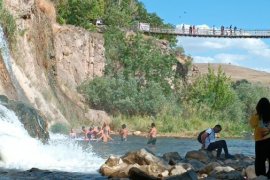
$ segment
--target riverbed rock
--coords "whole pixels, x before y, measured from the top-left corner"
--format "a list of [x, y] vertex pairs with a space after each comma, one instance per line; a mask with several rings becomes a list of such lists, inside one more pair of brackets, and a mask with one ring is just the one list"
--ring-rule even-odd
[[109, 156], [109, 157], [105, 163], [107, 165], [111, 167], [116, 166], [124, 162], [121, 160], [122, 159], [114, 156]]
[[184, 173], [188, 171], [183, 167], [184, 166], [178, 165], [176, 167], [175, 165], [173, 169], [171, 169], [170, 174], [170, 176], [179, 175], [183, 174]]
[[173, 176], [170, 176], [164, 179], [165, 180], [197, 180], [198, 178], [197, 174], [193, 170], [189, 170], [191, 171], [188, 171], [182, 174]]
[[181, 156], [177, 153], [179, 152], [171, 152], [163, 154], [162, 158], [167, 161], [169, 162], [170, 161], [178, 162], [182, 160]]
[[190, 161], [189, 159], [189, 162], [192, 166], [194, 171], [197, 172], [203, 169], [204, 169], [205, 165], [205, 164], [195, 159], [191, 159]]
[[216, 166], [217, 167], [221, 165], [217, 162], [211, 162], [208, 164], [202, 169], [200, 171], [201, 174], [205, 173], [206, 174], [210, 174], [210, 172], [212, 172]]
[[161, 180], [161, 178], [149, 175], [143, 171], [138, 168], [134, 167], [130, 169], [129, 172], [129, 177], [133, 180]]
[[194, 159], [198, 160], [205, 163], [209, 162], [210, 160], [207, 153], [204, 151], [194, 151], [196, 150], [187, 152], [185, 158], [189, 160]]
[[256, 178], [255, 167], [254, 165], [251, 165], [247, 167], [244, 171], [245, 174], [243, 175], [247, 175], [245, 176], [249, 179], [253, 179]]
[[[170, 153], [166, 153], [166, 155], [162, 157], [158, 157], [153, 153], [146, 149], [141, 149], [137, 151], [130, 152], [120, 158], [111, 156], [101, 168], [100, 171], [110, 177], [126, 178], [137, 179], [161, 179], [165, 180], [182, 179], [205, 179], [209, 180], [214, 179], [242, 179], [245, 177], [252, 178], [256, 177], [254, 174], [254, 168], [248, 166], [248, 162], [252, 162], [250, 159], [243, 155], [239, 155], [236, 159], [232, 160], [221, 159], [217, 160], [216, 158], [210, 159], [211, 155], [208, 155], [206, 151], [191, 151], [187, 152], [186, 157], [179, 162], [173, 165], [167, 164], [168, 160], [174, 159], [175, 154], [176, 159], [180, 157], [174, 152]], [[233, 166], [229, 166], [229, 164]]]
[[141, 131], [135, 131], [131, 134], [136, 135], [140, 135], [141, 133]]

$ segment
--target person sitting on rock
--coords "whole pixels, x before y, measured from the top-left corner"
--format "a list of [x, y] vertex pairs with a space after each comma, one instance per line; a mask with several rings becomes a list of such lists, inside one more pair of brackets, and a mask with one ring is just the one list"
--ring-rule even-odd
[[227, 141], [223, 140], [216, 141], [216, 133], [219, 133], [222, 129], [221, 125], [218, 124], [217, 126], [216, 124], [214, 128], [209, 128], [201, 135], [202, 145], [203, 143], [203, 148], [209, 151], [213, 151], [213, 150], [217, 149], [217, 157], [219, 160], [222, 150], [223, 149], [225, 153], [225, 157], [226, 159], [230, 158], [234, 158], [235, 157], [230, 154], [229, 154], [226, 142]]

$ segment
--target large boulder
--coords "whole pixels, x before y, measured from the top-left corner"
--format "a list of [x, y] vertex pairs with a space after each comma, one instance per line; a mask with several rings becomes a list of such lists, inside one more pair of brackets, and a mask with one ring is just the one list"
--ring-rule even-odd
[[204, 163], [206, 163], [210, 161], [210, 157], [209, 159], [207, 152], [203, 151], [194, 151], [196, 150], [187, 152], [185, 158], [189, 160], [194, 159], [195, 159]]
[[182, 160], [181, 156], [177, 153], [179, 152], [171, 152], [163, 154], [162, 158], [167, 161], [170, 162], [168, 161], [172, 161], [177, 162]]

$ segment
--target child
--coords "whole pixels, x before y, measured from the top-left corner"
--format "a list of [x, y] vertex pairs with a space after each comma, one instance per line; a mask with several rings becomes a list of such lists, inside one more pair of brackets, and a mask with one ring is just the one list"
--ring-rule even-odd
[[123, 141], [127, 141], [128, 131], [125, 124], [124, 125], [123, 123], [122, 128], [119, 133], [121, 137], [122, 142]]
[[151, 128], [149, 132], [149, 139], [147, 143], [148, 144], [150, 144], [155, 145], [156, 143], [157, 130], [155, 126], [155, 123], [152, 123], [151, 126]]
[[73, 128], [71, 128], [69, 136], [71, 139], [75, 139], [76, 138], [76, 134]]

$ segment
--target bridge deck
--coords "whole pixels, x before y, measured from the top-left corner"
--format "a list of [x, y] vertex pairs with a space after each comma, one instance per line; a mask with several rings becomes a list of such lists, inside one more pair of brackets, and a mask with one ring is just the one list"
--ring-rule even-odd
[[197, 37], [217, 38], [270, 38], [270, 30], [235, 30], [237, 31], [231, 30], [227, 30], [227, 29], [223, 31], [219, 30], [205, 29], [199, 29], [193, 30], [196, 32], [191, 32], [187, 29], [184, 29], [184, 30], [176, 28], [177, 29], [169, 29], [155, 28], [151, 28], [147, 30], [141, 30], [145, 33], [162, 34], [174, 35], [178, 36]]

